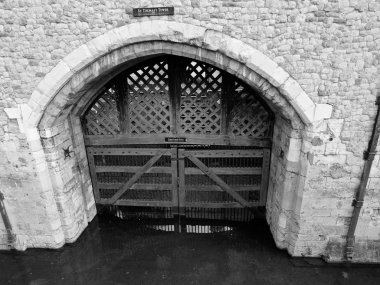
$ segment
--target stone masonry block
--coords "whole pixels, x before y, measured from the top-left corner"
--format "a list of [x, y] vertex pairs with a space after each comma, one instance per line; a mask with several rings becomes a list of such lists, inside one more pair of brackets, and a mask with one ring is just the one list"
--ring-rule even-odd
[[315, 112], [314, 116], [314, 120], [316, 121], [324, 119], [327, 119], [331, 117], [333, 109], [333, 106], [328, 104], [316, 104]]
[[24, 122], [24, 126], [26, 125], [25, 122], [26, 118], [28, 118], [33, 110], [32, 110], [28, 104], [20, 104], [19, 107], [20, 108], [21, 116]]
[[119, 34], [122, 41], [120, 42], [121, 46], [129, 44], [133, 42], [133, 43], [150, 40], [158, 40], [159, 36], [156, 34], [152, 34], [151, 30], [155, 29], [150, 20], [145, 22], [138, 22], [132, 23], [122, 27], [118, 28], [115, 32]]
[[247, 45], [244, 49], [245, 51], [244, 53], [247, 58], [248, 56], [247, 66], [251, 68], [270, 82], [273, 86], [278, 87], [282, 85], [289, 78], [289, 74], [286, 72], [273, 61], [268, 57], [261, 52], [257, 50], [255, 50], [251, 47]]
[[197, 41], [201, 39], [203, 40], [204, 35], [206, 31], [206, 29], [202, 27], [192, 25], [184, 24], [183, 23], [184, 28], [183, 29], [183, 36], [186, 40], [191, 42], [193, 44], [197, 44]]
[[288, 151], [286, 159], [289, 161], [294, 162], [298, 162], [299, 160], [301, 150], [302, 140], [298, 139], [290, 138], [289, 143]]
[[63, 231], [60, 229], [56, 231], [55, 231], [53, 235], [54, 236], [52, 236], [57, 248], [61, 247], [64, 244], [65, 240]]
[[[55, 86], [53, 81], [48, 81], [42, 80], [37, 87], [33, 92], [28, 103], [28, 105], [32, 108], [33, 112], [39, 111], [43, 109], [44, 109], [45, 105], [51, 100], [51, 96], [53, 96], [58, 87], [59, 86]], [[34, 101], [37, 105], [37, 106], [32, 102], [30, 101]]]
[[292, 78], [288, 78], [284, 84], [279, 87], [280, 91], [287, 99], [297, 112], [301, 118], [306, 124], [310, 124], [314, 122], [315, 106], [313, 102], [309, 97], [303, 90], [299, 84]]
[[225, 46], [225, 40], [226, 42], [225, 36], [221, 33], [214, 31], [211, 30], [207, 30], [204, 35], [203, 41], [203, 45], [209, 50], [216, 51], [220, 49], [223, 49], [223, 46]]
[[33, 141], [37, 141], [35, 140], [39, 141], [40, 139], [40, 137], [39, 132], [37, 128], [27, 128], [26, 130], [25, 128], [25, 133], [28, 141], [30, 142]]
[[296, 100], [295, 99], [303, 93], [304, 93], [304, 91], [300, 85], [292, 78], [288, 78], [280, 87], [279, 85], [279, 90], [287, 99], [287, 100], [291, 102]]
[[73, 72], [77, 72], [88, 64], [93, 60], [94, 60], [94, 56], [90, 51], [87, 45], [83, 44], [83, 45], [79, 47], [72, 52], [63, 59], [63, 63]]
[[297, 104], [296, 106], [302, 110], [304, 112], [310, 109], [314, 112], [315, 108], [315, 104], [314, 103], [310, 98], [305, 92], [301, 92], [295, 99], [295, 101]]
[[109, 52], [110, 51], [110, 47], [112, 43], [119, 42], [122, 40], [118, 37], [121, 36], [114, 31], [112, 33], [111, 31], [107, 33], [97, 37], [86, 43], [86, 45], [90, 53], [95, 57], [99, 57]]
[[[45, 76], [42, 81], [38, 84], [37, 88], [41, 93], [43, 95], [47, 96], [49, 101], [51, 95], [53, 95], [61, 88], [64, 83], [68, 81], [73, 74], [73, 73], [69, 66], [67, 62], [61, 61], [48, 73]], [[74, 54], [78, 54], [78, 51], [76, 50], [70, 54], [66, 58], [69, 60], [70, 64], [73, 60]], [[76, 57], [82, 57], [85, 55], [80, 48], [79, 53]], [[35, 94], [31, 96], [36, 96]], [[36, 100], [36, 98], [35, 101], [40, 102]]]
[[8, 118], [13, 119], [21, 118], [21, 114], [19, 108], [4, 108], [5, 113], [7, 114]]

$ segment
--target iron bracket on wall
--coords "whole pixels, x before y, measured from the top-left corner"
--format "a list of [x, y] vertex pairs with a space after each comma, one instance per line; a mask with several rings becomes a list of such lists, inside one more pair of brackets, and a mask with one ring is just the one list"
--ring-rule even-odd
[[377, 152], [376, 151], [374, 152], [370, 152], [366, 150], [367, 151], [364, 151], [363, 155], [363, 159], [366, 160], [372, 160], [370, 161], [374, 160], [374, 158]]
[[359, 201], [359, 200], [354, 199], [352, 203], [352, 206], [357, 208], [361, 208], [363, 206], [364, 200]]

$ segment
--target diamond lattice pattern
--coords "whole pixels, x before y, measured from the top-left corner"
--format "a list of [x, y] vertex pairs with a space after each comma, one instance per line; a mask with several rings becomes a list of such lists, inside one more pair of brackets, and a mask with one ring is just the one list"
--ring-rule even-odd
[[152, 65], [148, 65], [129, 73], [127, 77], [129, 88], [129, 110], [130, 134], [153, 134], [170, 133], [170, 103], [168, 83], [168, 67], [166, 62], [162, 61]]
[[220, 134], [221, 130], [221, 93], [222, 75], [220, 71], [208, 65], [199, 62], [191, 61], [186, 67], [184, 82], [181, 83], [181, 95], [180, 118], [180, 132], [190, 134]]
[[235, 86], [234, 105], [231, 113], [229, 125], [229, 133], [238, 136], [245, 136], [257, 138], [270, 137], [270, 129], [271, 119], [269, 114], [255, 97], [254, 94], [241, 84], [235, 81]]
[[93, 104], [91, 108], [88, 112], [85, 118], [85, 122], [86, 134], [91, 135], [114, 135], [120, 133], [119, 120], [118, 118], [119, 114], [117, 106], [116, 93], [112, 88], [107, 89], [101, 97]]

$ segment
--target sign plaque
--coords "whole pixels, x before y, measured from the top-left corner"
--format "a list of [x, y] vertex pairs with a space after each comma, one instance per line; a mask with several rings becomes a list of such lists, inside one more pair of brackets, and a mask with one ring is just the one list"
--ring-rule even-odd
[[170, 15], [174, 15], [174, 7], [152, 7], [150, 8], [133, 8], [133, 15], [134, 17], [153, 16], [159, 16]]
[[165, 140], [165, 142], [176, 143], [182, 143], [187, 141], [187, 139], [182, 137], [166, 137]]

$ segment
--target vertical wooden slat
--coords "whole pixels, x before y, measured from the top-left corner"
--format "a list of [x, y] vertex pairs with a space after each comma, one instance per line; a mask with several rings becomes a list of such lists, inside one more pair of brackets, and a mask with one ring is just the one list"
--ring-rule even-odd
[[177, 134], [179, 130], [180, 126], [180, 111], [181, 89], [181, 84], [183, 77], [184, 72], [183, 67], [186, 65], [181, 62], [178, 62], [179, 58], [169, 58], [168, 61], [168, 76], [169, 92], [171, 107], [171, 130], [172, 134]]
[[184, 160], [185, 158], [184, 153], [185, 149], [178, 149], [178, 200], [179, 214], [184, 216], [185, 212], [186, 201], [185, 184], [185, 164]]
[[120, 133], [125, 134], [125, 133], [129, 133], [129, 118], [128, 113], [129, 115], [128, 106], [129, 106], [128, 101], [128, 84], [126, 75], [124, 73], [120, 73], [115, 79], [115, 87], [117, 94], [117, 106], [119, 113], [119, 119]]
[[222, 96], [221, 125], [221, 134], [227, 135], [228, 133], [228, 128], [230, 117], [229, 115], [233, 107], [232, 105], [233, 101], [234, 91], [234, 87], [235, 81], [229, 73], [223, 72], [222, 79]]
[[177, 159], [178, 157], [177, 148], [172, 148], [171, 151], [171, 157], [172, 177], [172, 199], [173, 207], [172, 207], [174, 214], [175, 215], [179, 214], [178, 211], [178, 164]]
[[260, 200], [260, 204], [263, 206], [265, 206], [267, 197], [267, 193], [269, 178], [270, 157], [270, 149], [264, 149], [263, 154], [262, 174], [261, 181]]
[[92, 183], [95, 201], [96, 203], [100, 202], [100, 194], [98, 185], [98, 181], [96, 171], [94, 157], [93, 152], [93, 148], [91, 147], [87, 147], [87, 154], [90, 172]]

